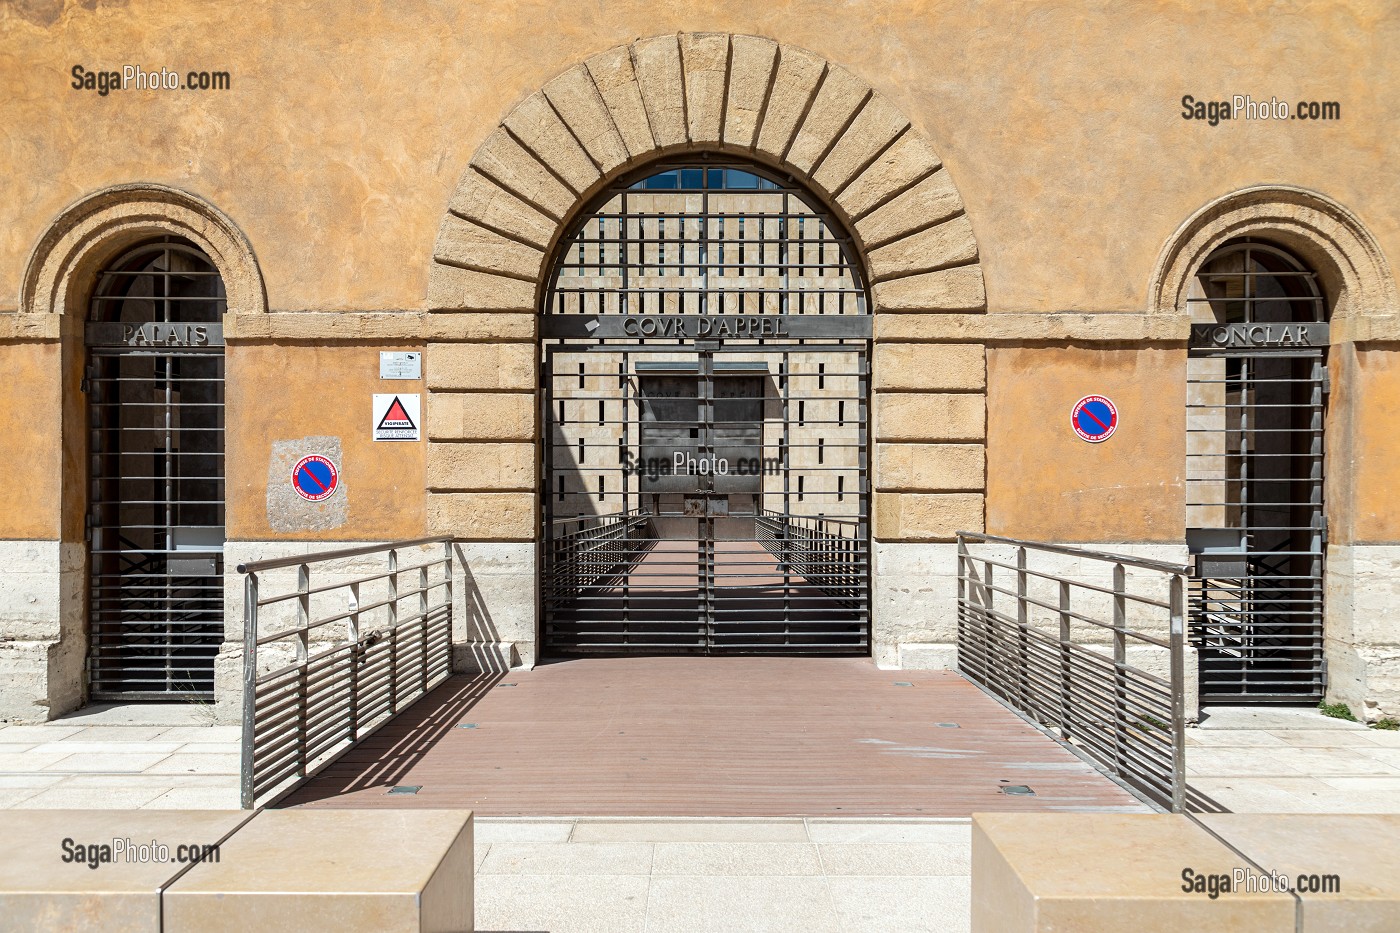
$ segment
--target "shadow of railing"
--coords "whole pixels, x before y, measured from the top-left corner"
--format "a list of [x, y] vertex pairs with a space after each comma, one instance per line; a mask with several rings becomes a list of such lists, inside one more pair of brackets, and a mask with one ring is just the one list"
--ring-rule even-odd
[[291, 807], [334, 798], [370, 788], [395, 785], [420, 762], [504, 676], [501, 671], [473, 675], [454, 675], [402, 712], [392, 721], [348, 752], [306, 784], [274, 804], [279, 807]]

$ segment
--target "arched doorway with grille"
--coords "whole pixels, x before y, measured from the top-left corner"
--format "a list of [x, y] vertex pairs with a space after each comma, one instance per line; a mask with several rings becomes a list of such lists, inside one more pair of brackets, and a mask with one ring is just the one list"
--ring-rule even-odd
[[870, 644], [868, 419], [870, 315], [866, 285], [849, 236], [815, 198], [793, 180], [744, 160], [715, 155], [653, 164], [612, 184], [579, 216], [558, 247], [541, 308], [542, 544], [543, 646], [547, 652], [868, 653]]
[[1315, 273], [1289, 251], [1259, 238], [1240, 238], [1221, 245], [1200, 265], [1186, 299], [1192, 322], [1188, 375], [1187, 532], [1197, 570], [1192, 589], [1191, 635], [1198, 652], [1202, 702], [1316, 702], [1324, 695], [1324, 564], [1327, 540], [1324, 481], [1328, 327], [1328, 308]]
[[88, 540], [89, 692], [93, 699], [128, 700], [214, 697], [214, 658], [223, 639], [224, 449], [224, 361], [222, 323], [228, 305], [223, 279], [207, 255], [193, 243], [177, 236], [165, 236], [138, 244], [110, 262], [98, 274], [85, 332], [86, 362], [83, 381], [89, 439]]

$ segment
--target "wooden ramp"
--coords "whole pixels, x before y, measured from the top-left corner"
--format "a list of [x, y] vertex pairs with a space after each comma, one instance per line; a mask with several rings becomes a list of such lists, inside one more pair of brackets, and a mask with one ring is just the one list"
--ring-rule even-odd
[[[489, 677], [451, 679], [284, 801], [282, 806], [470, 808], [482, 816], [966, 817], [973, 812], [1144, 808], [1131, 795], [952, 672], [879, 671], [869, 659], [730, 657], [627, 657], [572, 660]], [[1035, 796], [1010, 796], [1000, 790], [1007, 785], [1029, 785]], [[387, 794], [393, 785], [420, 786], [416, 794]]]

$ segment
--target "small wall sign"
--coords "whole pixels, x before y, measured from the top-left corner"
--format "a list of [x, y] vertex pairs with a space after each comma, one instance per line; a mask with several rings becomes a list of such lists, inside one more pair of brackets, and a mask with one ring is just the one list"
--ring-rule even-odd
[[416, 441], [420, 440], [421, 408], [421, 396], [417, 394], [373, 394], [372, 414], [373, 441]]
[[1113, 402], [1105, 396], [1091, 395], [1080, 399], [1072, 409], [1071, 422], [1074, 432], [1083, 440], [1090, 443], [1101, 443], [1113, 435], [1118, 425], [1118, 412]]
[[292, 483], [295, 490], [300, 497], [306, 500], [315, 502], [324, 500], [332, 496], [338, 488], [338, 469], [330, 459], [319, 455], [309, 455], [298, 461], [292, 472]]
[[421, 352], [380, 351], [380, 380], [417, 380], [421, 378], [422, 366], [422, 356]]

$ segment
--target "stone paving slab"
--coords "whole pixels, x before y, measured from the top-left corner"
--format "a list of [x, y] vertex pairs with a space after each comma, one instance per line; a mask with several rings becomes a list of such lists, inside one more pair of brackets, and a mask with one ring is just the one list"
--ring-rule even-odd
[[[521, 820], [484, 818], [477, 823], [477, 929], [483, 933], [506, 931], [726, 931], [932, 931], [964, 933], [970, 924], [970, 829], [968, 820], [636, 819]], [[502, 838], [548, 842], [501, 842]]]
[[1400, 733], [1371, 729], [1359, 723], [1325, 717], [1316, 709], [1214, 708], [1198, 728], [1187, 729], [1186, 763], [1189, 786], [1231, 811], [1245, 813], [1400, 813], [1400, 786], [1393, 782], [1400, 777]]
[[183, 704], [148, 707], [107, 705], [88, 709], [50, 724], [0, 724], [0, 808], [41, 809], [48, 808], [237, 809], [240, 728], [197, 724], [207, 718], [194, 714]]

